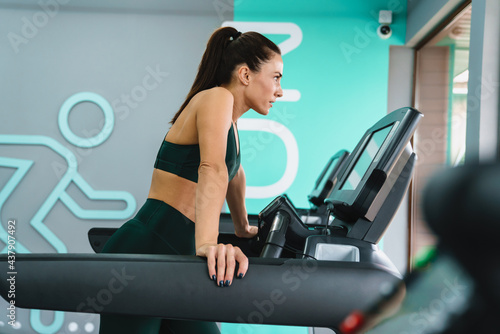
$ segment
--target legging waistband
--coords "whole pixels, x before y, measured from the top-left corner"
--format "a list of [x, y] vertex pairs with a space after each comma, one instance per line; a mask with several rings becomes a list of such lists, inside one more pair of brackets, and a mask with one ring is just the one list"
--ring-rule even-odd
[[151, 215], [151, 210], [160, 211], [157, 213], [164, 214], [173, 214], [182, 216], [187, 221], [194, 224], [194, 222], [185, 216], [179, 211], [175, 208], [165, 202], [164, 201], [152, 198], [147, 198], [145, 203], [137, 213], [135, 217], [141, 220], [149, 219]]
[[175, 208], [161, 200], [148, 198], [136, 215], [134, 219], [141, 222], [154, 231], [162, 236], [171, 236], [171, 233], [183, 235], [190, 234], [194, 236], [194, 222], [185, 216]]

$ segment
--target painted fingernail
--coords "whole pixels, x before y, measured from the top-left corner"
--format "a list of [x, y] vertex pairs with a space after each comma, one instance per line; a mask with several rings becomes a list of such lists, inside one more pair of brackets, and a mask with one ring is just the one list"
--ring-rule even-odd
[[228, 280], [226, 280], [225, 285], [225, 286], [229, 286], [230, 285], [230, 281]]
[[222, 281], [219, 281], [219, 286], [222, 287], [224, 286], [224, 281], [220, 280]]
[[238, 276], [238, 278], [241, 278], [239, 279], [243, 278], [244, 274], [243, 276], [243, 273], [240, 273]]
[[213, 281], [217, 280], [216, 279], [216, 275], [213, 275], [212, 278]]

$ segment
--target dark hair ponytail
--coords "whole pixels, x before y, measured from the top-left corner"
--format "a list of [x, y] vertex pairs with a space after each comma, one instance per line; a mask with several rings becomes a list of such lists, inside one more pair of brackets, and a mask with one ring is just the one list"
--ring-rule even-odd
[[242, 34], [232, 27], [224, 27], [216, 30], [212, 35], [209, 40], [198, 69], [197, 75], [185, 101], [169, 123], [173, 124], [190, 101], [198, 92], [230, 82], [232, 73], [236, 66], [240, 64], [245, 64], [253, 71], [258, 72], [262, 63], [270, 59], [274, 53], [281, 54], [279, 47], [264, 36], [256, 32], [247, 32]]

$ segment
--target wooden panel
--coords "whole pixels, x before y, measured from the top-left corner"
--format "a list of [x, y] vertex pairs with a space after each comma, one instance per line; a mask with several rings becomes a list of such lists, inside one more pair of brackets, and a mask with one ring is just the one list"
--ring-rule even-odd
[[424, 215], [421, 209], [422, 203], [422, 192], [432, 176], [446, 164], [447, 145], [449, 77], [449, 47], [432, 47], [422, 48], [417, 55], [417, 67], [415, 93], [416, 99], [415, 104], [417, 109], [425, 115], [416, 131], [414, 145], [418, 158], [416, 166], [413, 193], [413, 208], [411, 244], [411, 256], [413, 256], [423, 247], [435, 245], [436, 238], [426, 224]]

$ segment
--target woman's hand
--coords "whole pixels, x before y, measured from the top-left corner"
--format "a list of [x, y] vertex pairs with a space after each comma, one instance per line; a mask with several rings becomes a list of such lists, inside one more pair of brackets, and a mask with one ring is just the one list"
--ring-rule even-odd
[[236, 226], [235, 229], [235, 235], [240, 238], [252, 238], [256, 236], [258, 232], [258, 227], [256, 226], [248, 225], [247, 223], [246, 227], [239, 229]]
[[196, 252], [196, 256], [202, 256], [207, 258], [208, 272], [211, 279], [216, 281], [218, 286], [222, 287], [231, 285], [235, 273], [236, 263], [238, 264], [237, 278], [243, 278], [247, 271], [248, 267], [248, 259], [244, 254], [239, 247], [234, 246], [230, 244], [221, 244], [215, 245], [205, 244], [198, 248]]

